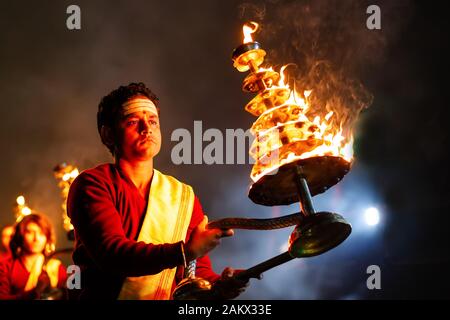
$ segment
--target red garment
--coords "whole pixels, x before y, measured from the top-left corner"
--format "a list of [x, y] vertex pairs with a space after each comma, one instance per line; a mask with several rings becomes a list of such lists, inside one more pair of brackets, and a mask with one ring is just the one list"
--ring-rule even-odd
[[[176, 283], [182, 279], [183, 267], [182, 242], [158, 245], [136, 242], [146, 213], [147, 201], [140, 194], [133, 182], [114, 164], [104, 164], [91, 169], [83, 171], [75, 180], [71, 186], [67, 203], [68, 213], [75, 230], [76, 243], [72, 261], [81, 268], [81, 299], [117, 299], [125, 278], [131, 276], [140, 276], [158, 273], [167, 268], [179, 267], [177, 271]], [[212, 282], [216, 281], [220, 276], [214, 273], [208, 256], [197, 259], [197, 275]], [[195, 197], [194, 207], [185, 242], [187, 242], [193, 229], [202, 221], [204, 215], [199, 200]]]
[[[25, 292], [24, 290], [30, 274], [20, 259], [13, 259], [11, 256], [10, 258], [0, 261], [0, 300], [11, 300], [34, 299], [35, 295], [32, 290]], [[65, 267], [61, 264], [58, 271], [58, 283], [57, 288], [64, 288], [67, 277]]]
[[0, 252], [0, 261], [3, 261], [1, 260], [7, 259], [11, 257], [11, 254], [8, 252]]

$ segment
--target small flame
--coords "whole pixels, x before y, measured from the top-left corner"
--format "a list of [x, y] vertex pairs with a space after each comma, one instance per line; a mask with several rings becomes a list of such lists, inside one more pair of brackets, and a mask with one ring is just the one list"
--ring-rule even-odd
[[253, 42], [252, 34], [256, 32], [259, 26], [259, 24], [255, 22], [249, 22], [248, 24], [244, 24], [243, 29], [244, 38], [243, 42], [244, 44], [247, 43]]
[[29, 207], [25, 207], [21, 209], [21, 214], [24, 216], [30, 215], [32, 211], [31, 210]]
[[70, 177], [73, 179], [75, 179], [79, 174], [79, 172], [77, 168], [76, 168], [70, 173]]
[[25, 200], [24, 196], [21, 195], [17, 197], [16, 201], [19, 206], [23, 206], [25, 204]]

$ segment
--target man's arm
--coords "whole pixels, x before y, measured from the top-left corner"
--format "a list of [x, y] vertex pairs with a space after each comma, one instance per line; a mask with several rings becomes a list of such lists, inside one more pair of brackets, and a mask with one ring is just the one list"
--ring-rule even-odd
[[[196, 275], [209, 281], [213, 282], [217, 281], [221, 276], [215, 273], [212, 267], [211, 261], [208, 255], [205, 255], [197, 259]], [[189, 227], [187, 233], [185, 242], [188, 242], [193, 231], [202, 221], [204, 218], [204, 213], [200, 202], [197, 196], [195, 196], [193, 211]]]
[[128, 239], [124, 232], [120, 216], [115, 207], [112, 196], [114, 190], [107, 183], [87, 174], [82, 173], [72, 184], [68, 200], [68, 213], [77, 235], [77, 240], [81, 241], [93, 261], [103, 270], [119, 274], [123, 276], [140, 276], [158, 273], [165, 269], [183, 265], [182, 241], [172, 244], [148, 244]]
[[[234, 270], [231, 268], [225, 268], [220, 276], [213, 271], [211, 261], [208, 255], [205, 255], [197, 259], [196, 276], [200, 277], [209, 281], [213, 286], [212, 294], [215, 299], [232, 299], [240, 295], [248, 285], [248, 280], [239, 280], [232, 277], [239, 272]], [[201, 224], [204, 218], [204, 214], [200, 202], [197, 197], [195, 197], [194, 208], [186, 240], [187, 241], [195, 228]], [[222, 230], [222, 236], [229, 236], [234, 233], [230, 230]]]

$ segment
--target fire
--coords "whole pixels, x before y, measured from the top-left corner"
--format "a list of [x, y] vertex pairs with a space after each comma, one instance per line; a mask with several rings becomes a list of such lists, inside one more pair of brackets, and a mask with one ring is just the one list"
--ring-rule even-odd
[[58, 180], [58, 185], [61, 189], [61, 195], [63, 199], [62, 205], [63, 217], [63, 225], [64, 229], [68, 232], [74, 229], [73, 225], [71, 223], [70, 219], [67, 215], [67, 211], [66, 204], [68, 196], [70, 186], [75, 179], [79, 174], [79, 170], [74, 166], [66, 163], [62, 163], [55, 168], [54, 171], [55, 178]]
[[[254, 67], [255, 63], [250, 60], [249, 64], [253, 73], [248, 77], [249, 89], [252, 82], [257, 83], [259, 93], [246, 107], [247, 111], [258, 117], [252, 126], [251, 131], [256, 137], [250, 150], [250, 154], [256, 161], [251, 173], [251, 177], [254, 182], [278, 168], [288, 163], [307, 158], [325, 156], [340, 157], [351, 163], [353, 159], [353, 138], [351, 134], [344, 135], [343, 121], [339, 120], [340, 106], [323, 105], [324, 115], [312, 115], [311, 100], [314, 94], [313, 90], [298, 90], [290, 87], [285, 71], [288, 65], [283, 66], [278, 74], [272, 67]], [[244, 43], [253, 42], [252, 35], [258, 28], [258, 24], [251, 22], [252, 27], [244, 24]], [[274, 74], [280, 76], [274, 78]]]
[[250, 22], [248, 26], [248, 24], [245, 24], [243, 27], [244, 40], [243, 41], [244, 44], [247, 43], [253, 42], [252, 34], [256, 32], [259, 26], [258, 23], [254, 22]]
[[70, 180], [72, 180], [76, 178], [78, 176], [79, 172], [77, 168], [74, 169], [70, 172], [66, 173], [62, 176], [62, 180], [66, 182]]
[[16, 204], [14, 209], [16, 217], [16, 222], [18, 222], [22, 220], [23, 218], [24, 217], [33, 213], [33, 210], [29, 207], [26, 205], [26, 201], [24, 196], [23, 195], [19, 195], [16, 199]]
[[24, 196], [21, 195], [17, 197], [16, 201], [19, 206], [23, 206], [25, 204], [25, 200]]
[[21, 213], [23, 216], [30, 215], [32, 212], [30, 208], [29, 207], [25, 207], [21, 209]]

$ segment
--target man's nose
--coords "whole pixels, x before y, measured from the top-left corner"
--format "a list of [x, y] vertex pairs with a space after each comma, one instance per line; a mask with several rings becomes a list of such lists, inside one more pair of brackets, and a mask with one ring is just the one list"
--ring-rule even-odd
[[140, 123], [140, 130], [141, 134], [143, 132], [151, 133], [151, 127], [148, 121], [146, 120], [141, 120]]

